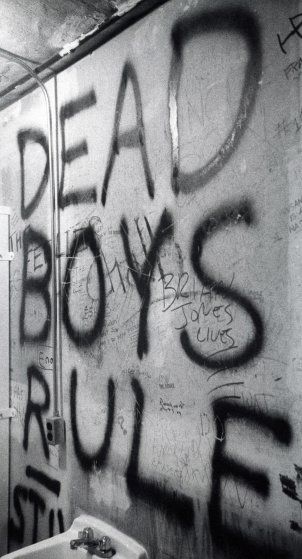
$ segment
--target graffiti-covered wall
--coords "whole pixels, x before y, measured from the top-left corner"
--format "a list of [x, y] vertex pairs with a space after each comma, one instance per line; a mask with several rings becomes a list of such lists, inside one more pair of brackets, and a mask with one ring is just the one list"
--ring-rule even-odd
[[301, 262], [302, 201], [301, 186], [302, 157], [300, 145], [302, 118], [300, 94], [301, 57], [300, 2], [171, 0], [47, 83], [56, 112], [59, 162], [60, 249], [62, 309], [63, 412], [66, 423], [66, 449], [47, 445], [44, 419], [52, 414], [53, 350], [52, 346], [50, 209], [48, 145], [45, 109], [38, 90], [1, 113], [1, 203], [12, 207], [10, 244], [15, 257], [11, 267], [11, 402], [18, 412], [11, 426], [11, 499], [9, 529], [11, 551], [65, 529], [82, 510], [101, 517], [141, 541], [153, 559], [253, 557], [298, 557], [302, 535], [301, 377], [302, 365], [301, 329], [302, 311]]

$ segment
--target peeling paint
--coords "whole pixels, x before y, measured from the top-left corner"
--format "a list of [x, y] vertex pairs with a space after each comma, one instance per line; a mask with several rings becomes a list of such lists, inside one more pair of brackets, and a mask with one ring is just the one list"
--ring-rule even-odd
[[103, 21], [101, 24], [97, 24], [93, 29], [86, 33], [82, 33], [79, 38], [71, 42], [66, 44], [59, 52], [59, 57], [63, 57], [69, 54], [73, 51], [77, 49], [84, 41], [90, 37], [91, 37], [97, 33], [103, 25]]
[[126, 0], [121, 3], [119, 1], [115, 1], [113, 0], [113, 2], [112, 2], [116, 9], [116, 14], [119, 18], [120, 17], [128, 12], [142, 2], [142, 0]]

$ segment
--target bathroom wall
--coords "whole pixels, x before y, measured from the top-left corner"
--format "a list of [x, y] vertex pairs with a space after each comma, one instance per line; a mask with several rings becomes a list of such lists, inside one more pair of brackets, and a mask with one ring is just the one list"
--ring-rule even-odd
[[1, 204], [12, 207], [10, 246], [16, 255], [11, 266], [11, 404], [17, 408], [17, 418], [11, 421], [11, 449], [9, 534], [11, 551], [68, 528], [73, 518], [83, 511], [102, 517], [142, 542], [153, 559], [253, 557], [298, 557], [301, 545], [302, 459], [301, 455], [302, 367], [301, 326], [302, 315], [301, 258], [302, 205], [301, 182], [301, 7], [299, 2], [171, 0], [47, 83], [56, 110], [59, 161], [62, 316], [63, 413], [66, 423], [66, 448], [47, 446], [44, 420], [52, 415], [51, 258], [46, 117], [42, 97], [37, 91], [1, 112]]

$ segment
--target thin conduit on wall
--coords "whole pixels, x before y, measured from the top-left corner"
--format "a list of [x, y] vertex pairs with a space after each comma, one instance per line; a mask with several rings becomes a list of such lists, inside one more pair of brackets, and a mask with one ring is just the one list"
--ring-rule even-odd
[[58, 171], [57, 158], [53, 155], [57, 153], [54, 147], [54, 140], [52, 114], [50, 101], [48, 92], [43, 82], [23, 58], [0, 47], [0, 57], [8, 59], [18, 64], [28, 72], [42, 90], [46, 104], [47, 116], [49, 165], [50, 171], [49, 176], [51, 197], [52, 201], [51, 222], [52, 246], [52, 294], [53, 302], [52, 306], [53, 320], [53, 416], [60, 416], [60, 408], [62, 405], [61, 399], [59, 405], [59, 388], [62, 382], [61, 349], [60, 324], [61, 310], [60, 275], [60, 266], [59, 257], [60, 251], [59, 226], [58, 195], [58, 186], [57, 173]]

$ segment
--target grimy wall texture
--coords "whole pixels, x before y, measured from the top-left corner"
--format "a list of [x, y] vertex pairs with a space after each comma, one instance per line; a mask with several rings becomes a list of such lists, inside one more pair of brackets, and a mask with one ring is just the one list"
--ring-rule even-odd
[[302, 424], [302, 257], [302, 165], [301, 142], [302, 113], [300, 92], [302, 19], [300, 2], [171, 0], [48, 83], [53, 102], [57, 101], [57, 131], [59, 156], [61, 243], [63, 406], [67, 433], [66, 450], [46, 445], [45, 418], [52, 413], [51, 268], [49, 170], [45, 108], [38, 90], [1, 113], [1, 204], [12, 206], [10, 245], [16, 256], [11, 266], [11, 401], [19, 416], [12, 421], [9, 534], [11, 551], [65, 529], [82, 510], [103, 518], [144, 543], [152, 559], [299, 557], [302, 539]]

